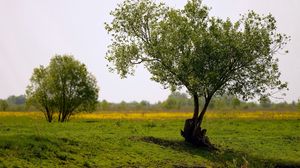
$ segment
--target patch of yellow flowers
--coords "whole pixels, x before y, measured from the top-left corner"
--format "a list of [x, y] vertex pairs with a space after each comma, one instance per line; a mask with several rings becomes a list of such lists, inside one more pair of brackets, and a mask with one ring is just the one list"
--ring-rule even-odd
[[25, 116], [35, 118], [39, 117], [43, 117], [44, 116], [43, 113], [39, 112], [0, 112], [0, 117], [20, 117]]
[[[73, 116], [72, 118], [79, 119], [183, 119], [190, 118], [193, 116], [192, 112], [97, 112], [95, 113], [80, 113]], [[279, 119], [277, 120], [286, 119], [300, 119], [300, 112], [274, 112], [266, 111], [244, 112], [240, 111], [224, 112], [220, 112], [208, 111], [205, 116], [206, 118], [211, 119], [267, 119], [265, 120], [272, 119]], [[11, 116], [19, 117], [21, 116], [25, 116], [34, 118], [38, 118], [43, 117], [43, 113], [39, 112], [0, 112], [0, 117]]]

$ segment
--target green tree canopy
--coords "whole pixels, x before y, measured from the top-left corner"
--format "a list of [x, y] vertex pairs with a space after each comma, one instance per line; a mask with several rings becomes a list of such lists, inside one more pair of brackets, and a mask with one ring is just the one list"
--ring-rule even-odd
[[4, 100], [0, 99], [0, 110], [2, 111], [6, 111], [7, 107], [8, 109], [8, 104], [6, 100]]
[[259, 104], [263, 107], [266, 108], [270, 107], [272, 102], [271, 101], [269, 97], [265, 96], [261, 96], [259, 100]]
[[187, 94], [178, 92], [172, 92], [168, 97], [162, 104], [164, 108], [169, 109], [173, 109], [180, 110], [182, 108], [187, 107], [191, 105], [192, 105], [193, 101], [192, 102], [190, 98], [189, 98]]
[[[183, 9], [176, 9], [168, 7], [162, 3], [158, 4], [150, 0], [126, 0], [110, 13], [114, 18], [111, 23], [106, 23], [106, 29], [112, 36], [112, 43], [109, 47], [106, 59], [112, 63], [111, 70], [115, 70], [119, 73], [121, 77], [125, 77], [129, 74], [134, 74], [134, 69], [137, 64], [143, 64], [148, 71], [152, 74], [152, 80], [160, 83], [167, 88], [174, 90], [183, 87], [185, 87], [194, 99], [195, 107], [192, 125], [194, 132], [200, 127], [205, 113], [211, 99], [216, 94], [222, 95], [227, 94], [236, 95], [244, 99], [254, 98], [257, 95], [267, 95], [269, 90], [276, 89], [280, 90], [287, 87], [287, 83], [279, 81], [280, 73], [278, 69], [278, 59], [274, 58], [274, 54], [281, 50], [290, 38], [284, 34], [277, 33], [276, 21], [271, 14], [265, 16], [257, 14], [253, 11], [243, 15], [238, 21], [234, 22], [229, 19], [224, 20], [217, 17], [209, 16], [209, 8], [202, 4], [202, 0], [189, 0]], [[203, 97], [204, 105], [199, 116], [199, 97]]]
[[25, 95], [20, 95], [18, 96], [12, 95], [7, 98], [7, 102], [10, 104], [18, 105], [25, 104], [26, 100]]
[[58, 121], [64, 122], [72, 115], [77, 111], [93, 110], [96, 106], [99, 91], [95, 77], [87, 71], [86, 66], [73, 58], [73, 56], [65, 55], [56, 55], [51, 59], [50, 63], [47, 67], [41, 66], [39, 68], [35, 68], [32, 76], [30, 80], [31, 82], [27, 88], [26, 95], [29, 103], [31, 103], [44, 112], [47, 119], [50, 123], [52, 120], [53, 114], [55, 111], [59, 111], [58, 117]]

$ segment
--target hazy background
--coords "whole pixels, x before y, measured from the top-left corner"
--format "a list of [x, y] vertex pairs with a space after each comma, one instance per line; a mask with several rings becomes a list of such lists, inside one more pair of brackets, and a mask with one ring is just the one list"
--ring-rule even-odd
[[[150, 74], [140, 66], [136, 71], [136, 75], [127, 79], [120, 79], [118, 75], [108, 72], [106, 65], [108, 63], [104, 58], [110, 41], [110, 37], [106, 32], [104, 28], [104, 22], [112, 20], [109, 14], [121, 0], [112, 0], [108, 1], [94, 0], [0, 0], [0, 98], [6, 98], [10, 95], [15, 95], [24, 94], [34, 67], [41, 65], [47, 65], [51, 57], [56, 54], [73, 54], [75, 58], [86, 64], [89, 71], [93, 73], [97, 78], [100, 88], [100, 100], [106, 99], [111, 102], [148, 100], [153, 103], [161, 100], [165, 100], [170, 92], [158, 84], [149, 80]], [[282, 73], [282, 80], [287, 81], [290, 89], [287, 93], [285, 100], [289, 102], [300, 98], [300, 20], [300, 1], [296, 0], [291, 0], [287, 1], [281, 0], [228, 0], [224, 1], [210, 0], [205, 0], [204, 3], [212, 8], [210, 14], [224, 18], [228, 17], [235, 20], [242, 14], [252, 9], [259, 13], [264, 14], [272, 13], [278, 21], [278, 30], [291, 36], [292, 40], [287, 47], [289, 54], [282, 54], [278, 55], [280, 62], [280, 70]], [[170, 6], [181, 8], [187, 2], [184, 0], [176, 1], [168, 0], [164, 0]]]

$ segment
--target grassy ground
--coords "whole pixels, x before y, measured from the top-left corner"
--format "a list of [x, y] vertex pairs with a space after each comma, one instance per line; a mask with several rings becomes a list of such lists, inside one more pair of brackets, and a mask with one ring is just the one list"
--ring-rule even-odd
[[183, 127], [184, 119], [145, 120], [123, 119], [89, 119], [88, 117], [76, 118], [67, 123], [47, 123], [43, 118], [39, 117], [16, 115], [0, 115], [0, 167], [202, 167], [239, 167], [244, 166], [253, 167], [300, 166], [300, 119], [265, 119], [261, 120], [234, 118], [207, 118], [204, 122], [204, 127], [208, 129], [208, 135], [213, 143], [217, 145], [220, 150], [212, 152], [204, 149], [197, 149], [185, 143], [179, 134], [179, 130]]

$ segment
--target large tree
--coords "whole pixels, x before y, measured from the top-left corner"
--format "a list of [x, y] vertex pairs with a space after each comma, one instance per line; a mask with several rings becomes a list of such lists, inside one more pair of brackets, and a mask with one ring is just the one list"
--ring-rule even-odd
[[34, 105], [44, 112], [46, 119], [50, 122], [52, 121], [54, 112], [58, 110], [58, 121], [65, 122], [75, 112], [87, 110], [93, 110], [95, 107], [97, 102], [99, 89], [98, 89], [96, 80], [94, 76], [88, 72], [85, 65], [76, 60], [72, 56], [66, 55], [61, 56], [57, 55], [51, 59], [50, 64], [46, 67], [40, 66], [39, 68], [35, 68], [33, 74], [31, 78], [31, 83], [28, 87], [26, 92], [27, 96], [28, 102]]
[[[152, 75], [151, 79], [173, 90], [185, 87], [194, 100], [194, 113], [192, 119], [187, 119], [184, 130], [182, 133], [186, 140], [197, 145], [207, 145], [205, 142], [205, 134], [206, 130], [201, 129], [201, 125], [208, 106], [211, 100], [214, 95], [233, 94], [245, 99], [253, 98], [257, 95], [266, 95], [271, 89], [280, 90], [286, 88], [287, 84], [279, 80], [280, 74], [278, 67], [278, 59], [274, 58], [274, 54], [278, 51], [281, 50], [289, 39], [286, 35], [277, 33], [276, 28], [276, 21], [272, 15], [259, 15], [252, 11], [247, 14], [241, 16], [240, 20], [233, 22], [229, 19], [224, 20], [217, 17], [213, 17], [209, 16], [209, 8], [202, 4], [202, 0], [189, 0], [183, 9], [176, 9], [168, 7], [162, 3], [158, 4], [150, 0], [126, 0], [110, 13], [114, 18], [111, 23], [106, 23], [106, 29], [112, 36], [112, 43], [109, 47], [106, 58], [112, 63], [111, 70], [115, 70], [119, 73], [121, 77], [127, 77], [128, 74], [134, 74], [134, 69], [137, 64], [143, 64]], [[199, 100], [200, 96], [204, 101], [202, 109], [199, 113]]]

